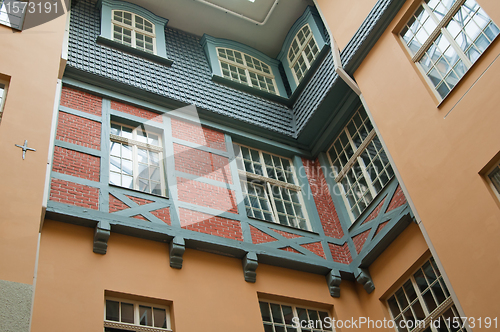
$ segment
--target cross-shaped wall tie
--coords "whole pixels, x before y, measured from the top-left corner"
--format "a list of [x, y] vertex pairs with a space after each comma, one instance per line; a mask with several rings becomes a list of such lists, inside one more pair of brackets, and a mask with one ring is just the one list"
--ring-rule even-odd
[[30, 148], [26, 145], [28, 145], [28, 141], [26, 140], [25, 139], [24, 145], [20, 146], [22, 145], [15, 144], [16, 147], [22, 148], [23, 152], [22, 159], [23, 157], [23, 161], [25, 159], [26, 151], [36, 151], [36, 149]]

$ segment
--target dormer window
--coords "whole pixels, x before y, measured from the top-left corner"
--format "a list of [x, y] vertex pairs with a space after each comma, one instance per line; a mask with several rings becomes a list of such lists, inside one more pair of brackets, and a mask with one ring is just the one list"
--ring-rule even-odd
[[237, 82], [274, 94], [278, 94], [275, 79], [270, 66], [251, 56], [238, 51], [226, 48], [217, 48], [217, 53], [221, 68], [222, 76]]
[[292, 70], [296, 84], [300, 83], [308, 69], [310, 68], [313, 61], [319, 54], [319, 49], [309, 26], [309, 24], [305, 24], [295, 36], [288, 51], [288, 61], [289, 65]]
[[118, 10], [113, 10], [112, 18], [113, 32], [113, 40], [140, 50], [154, 54], [156, 53], [155, 46], [155, 37], [154, 24], [138, 15], [126, 11]]

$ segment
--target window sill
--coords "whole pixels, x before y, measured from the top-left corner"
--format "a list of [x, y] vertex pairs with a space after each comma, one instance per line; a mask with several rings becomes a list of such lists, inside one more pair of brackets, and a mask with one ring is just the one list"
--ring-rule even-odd
[[109, 182], [109, 186], [112, 187], [119, 188], [125, 190], [143, 194], [145, 195], [152, 196], [164, 199], [169, 199], [168, 195], [164, 196], [146, 192], [131, 188], [124, 187], [110, 183]]
[[96, 42], [99, 44], [117, 49], [127, 53], [135, 55], [157, 63], [170, 67], [173, 63], [173, 61], [164, 57], [153, 54], [128, 46], [107, 38], [101, 36], [97, 36]]
[[303, 236], [311, 235], [314, 235], [319, 236], [319, 233], [311, 230], [304, 229], [298, 228], [291, 226], [285, 225], [262, 219], [259, 219], [254, 217], [246, 216], [249, 220], [253, 220], [262, 222], [263, 223], [268, 227], [274, 230], [285, 231], [293, 230], [294, 231], [302, 232], [307, 233]]
[[288, 103], [288, 98], [284, 97], [264, 91], [247, 85], [242, 83], [236, 82], [224, 77], [217, 75], [212, 75], [212, 81], [228, 86], [232, 88], [252, 94], [256, 95], [263, 98], [273, 101], [284, 104]]

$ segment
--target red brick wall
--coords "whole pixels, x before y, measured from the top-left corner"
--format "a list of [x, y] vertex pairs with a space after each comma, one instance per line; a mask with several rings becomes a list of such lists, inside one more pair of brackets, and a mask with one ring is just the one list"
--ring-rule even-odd
[[98, 210], [99, 198], [98, 200], [99, 189], [88, 186], [66, 181], [58, 179], [51, 179], [51, 185], [50, 200], [57, 202]]
[[287, 246], [288, 247], [278, 248], [279, 249], [285, 251], [291, 252], [293, 253], [297, 253], [302, 255], [302, 253], [291, 247]]
[[361, 251], [365, 243], [370, 232], [370, 229], [353, 237], [352, 239], [355, 245], [357, 253], [359, 254]]
[[379, 214], [385, 201], [385, 197], [379, 204], [365, 220], [364, 222], [363, 220], [363, 224], [376, 218]]
[[390, 203], [387, 209], [387, 213], [388, 212], [392, 210], [405, 204], [406, 203], [406, 199], [400, 186], [399, 184]]
[[56, 172], [79, 177], [82, 178], [93, 181], [99, 181], [100, 173], [100, 158], [83, 153], [63, 148], [56, 146], [54, 150], [53, 169]]
[[160, 219], [164, 222], [169, 225], [171, 225], [171, 218], [169, 208], [162, 208], [162, 209], [151, 211], [152, 214]]
[[335, 262], [346, 264], [350, 264], [352, 261], [352, 257], [347, 243], [346, 242], [343, 246], [332, 244], [333, 243], [328, 243], [332, 257]]
[[161, 123], [163, 122], [162, 116], [160, 114], [150, 111], [146, 110], [127, 104], [111, 100], [111, 109], [118, 111], [136, 116], [144, 119], [151, 120]]
[[176, 170], [206, 178], [228, 183], [232, 183], [228, 158], [200, 150], [177, 144], [174, 144], [175, 162], [175, 166]]
[[240, 224], [238, 221], [228, 219], [203, 213], [180, 208], [179, 211], [181, 224], [182, 228], [203, 233], [222, 237], [239, 241], [243, 241], [243, 236]]
[[303, 244], [300, 246], [308, 250], [325, 259], [326, 259], [321, 242], [313, 242], [315, 243]]
[[344, 234], [342, 229], [341, 224], [331, 197], [327, 183], [323, 173], [318, 159], [314, 160], [302, 159], [306, 174], [310, 185], [313, 198], [326, 236], [329, 236], [335, 238], [342, 238]]
[[96, 115], [101, 117], [102, 107], [102, 98], [93, 95], [85, 92], [66, 87], [63, 87], [62, 89], [60, 105], [73, 109]]
[[175, 119], [171, 119], [172, 127], [172, 134], [174, 138], [177, 138], [194, 143], [205, 146], [224, 151], [226, 151], [225, 140], [224, 134], [215, 130], [206, 127], [200, 126], [202, 125]]
[[129, 207], [129, 206], [124, 203], [120, 200], [113, 196], [114, 195], [109, 194], [109, 212], [112, 213], [118, 211], [119, 211], [130, 208]]
[[302, 236], [298, 235], [282, 231], [274, 229], [273, 230], [273, 231], [279, 234], [288, 239], [300, 237]]
[[390, 220], [386, 221], [380, 224], [379, 225], [375, 233], [375, 236], [387, 225]]
[[58, 117], [58, 125], [56, 135], [56, 139], [70, 143], [94, 149], [100, 150], [101, 123], [77, 116], [60, 111]]
[[233, 213], [238, 213], [234, 191], [229, 189], [211, 185], [178, 177], [177, 180], [178, 200], [215, 209], [223, 211], [227, 211]]
[[250, 230], [252, 239], [252, 243], [257, 244], [266, 243], [276, 241], [276, 239], [269, 235], [252, 226], [250, 226]]
[[137, 204], [139, 205], [143, 205], [151, 203], [153, 203], [153, 201], [151, 200], [144, 199], [132, 196], [126, 195], [126, 197], [127, 197], [133, 201]]

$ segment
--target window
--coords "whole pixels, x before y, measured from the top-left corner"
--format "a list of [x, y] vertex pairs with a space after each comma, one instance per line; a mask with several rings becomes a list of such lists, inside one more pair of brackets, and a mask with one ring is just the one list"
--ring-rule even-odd
[[243, 146], [238, 146], [237, 157], [236, 159], [239, 171], [241, 186], [243, 191], [244, 201], [248, 217], [259, 219], [297, 228], [309, 230], [306, 213], [303, 207], [303, 202], [301, 194], [301, 189], [297, 184], [291, 160]]
[[335, 181], [340, 184], [343, 192], [343, 197], [349, 212], [352, 222], [356, 219], [389, 181], [393, 177], [394, 173], [386, 154], [364, 109], [361, 106], [334, 142], [327, 154], [332, 165], [335, 176]]
[[104, 322], [105, 332], [128, 331], [171, 331], [169, 307], [149, 304], [140, 302], [114, 298], [106, 298], [105, 303], [105, 318]]
[[166, 196], [166, 188], [163, 164], [163, 151], [160, 134], [147, 131], [141, 126], [134, 128], [116, 123], [112, 123], [110, 138], [111, 142], [110, 153], [110, 183], [119, 186], [157, 195]]
[[490, 183], [494, 189], [494, 191], [498, 198], [500, 199], [500, 165], [496, 165], [493, 169], [488, 175], [488, 179]]
[[2, 24], [18, 30], [22, 30], [23, 23], [25, 14], [28, 10], [27, 9], [27, 2], [23, 2], [18, 0], [0, 0], [0, 24]]
[[449, 93], [496, 37], [500, 32], [498, 28], [489, 17], [474, 0], [424, 0], [399, 34], [413, 58], [412, 59], [422, 71], [428, 81], [434, 88], [440, 98], [446, 97]]
[[259, 301], [260, 308], [265, 332], [283, 332], [287, 331], [306, 332], [311, 332], [314, 328], [314, 332], [328, 331], [332, 331], [332, 320], [327, 311], [307, 308], [292, 305], [273, 303], [265, 301]]
[[240, 83], [274, 94], [278, 94], [275, 80], [270, 66], [257, 59], [246, 54], [238, 51], [225, 48], [217, 48], [217, 53], [220, 64], [223, 77], [227, 78]]
[[1, 121], [3, 113], [3, 108], [7, 91], [7, 84], [0, 81], [0, 121]]
[[121, 43], [147, 52], [155, 54], [155, 39], [154, 26], [152, 23], [140, 16], [126, 11], [118, 10], [113, 10], [112, 18], [113, 36], [114, 40]]
[[[433, 258], [431, 258], [422, 266], [387, 300], [387, 304], [394, 320], [397, 332], [410, 331], [417, 327], [424, 329], [424, 332], [451, 331], [466, 331], [462, 326], [462, 320], [458, 320], [460, 323], [458, 327], [457, 320], [460, 316], [455, 306], [438, 268]], [[437, 323], [430, 325], [431, 320], [440, 320], [440, 329], [436, 329]]]
[[297, 34], [294, 38], [292, 43], [288, 51], [288, 59], [289, 65], [292, 70], [296, 83], [300, 83], [308, 69], [310, 68], [313, 61], [319, 53], [319, 49], [310, 28], [307, 23]]

